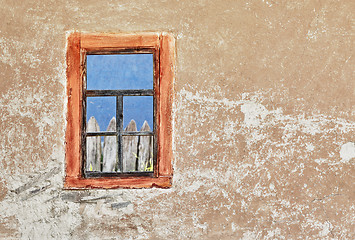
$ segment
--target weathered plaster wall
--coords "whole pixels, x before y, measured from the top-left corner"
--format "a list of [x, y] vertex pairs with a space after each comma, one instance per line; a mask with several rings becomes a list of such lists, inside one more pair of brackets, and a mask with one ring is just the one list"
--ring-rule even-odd
[[[335, 1], [320, 0], [288, 1], [269, 0], [229, 1], [135, 1], [71, 1], [67, 0], [47, 1], [25, 1], [1, 0], [0, 17], [0, 127], [1, 131], [0, 152], [0, 239], [256, 239], [355, 239], [355, 161], [355, 139], [354, 22], [355, 2], [351, 0]], [[64, 173], [65, 91], [65, 49], [66, 33], [73, 30], [106, 32], [169, 31], [177, 38], [177, 61], [174, 109], [174, 180], [172, 189], [62, 191]]]

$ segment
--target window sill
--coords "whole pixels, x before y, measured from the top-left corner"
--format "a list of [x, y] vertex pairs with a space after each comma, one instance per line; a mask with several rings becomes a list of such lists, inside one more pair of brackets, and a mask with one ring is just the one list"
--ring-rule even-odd
[[150, 188], [154, 187], [163, 188], [169, 188], [173, 185], [171, 184], [172, 178], [170, 177], [146, 178], [148, 177], [134, 177], [128, 178], [130, 177], [120, 178], [88, 178], [70, 177], [66, 177], [65, 182], [64, 189], [70, 190], [71, 189], [96, 189], [94, 188], [103, 189], [109, 189], [124, 188], [129, 189]]

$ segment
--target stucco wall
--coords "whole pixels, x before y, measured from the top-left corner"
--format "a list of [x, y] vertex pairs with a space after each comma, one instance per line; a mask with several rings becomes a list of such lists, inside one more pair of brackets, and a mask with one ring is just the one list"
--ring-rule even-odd
[[[138, 1], [134, 0], [120, 1], [26, 1], [0, 0], [0, 130], [0, 239], [265, 239], [355, 239], [355, 145], [354, 15], [355, 2], [351, 0], [335, 1], [320, 0], [296, 1], [259, 0], [251, 1]], [[165, 31], [173, 33], [176, 38], [177, 54], [174, 109], [174, 170], [173, 187], [169, 189], [63, 191], [66, 100], [65, 51], [67, 32], [74, 31], [105, 32]]]

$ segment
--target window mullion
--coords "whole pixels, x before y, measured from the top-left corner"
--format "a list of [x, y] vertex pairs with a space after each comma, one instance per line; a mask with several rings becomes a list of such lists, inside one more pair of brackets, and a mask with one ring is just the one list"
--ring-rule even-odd
[[119, 167], [121, 174], [123, 171], [123, 160], [122, 143], [122, 139], [123, 121], [123, 97], [121, 94], [120, 96], [116, 96], [116, 120], [117, 118], [116, 125], [117, 140], [118, 152], [118, 161]]

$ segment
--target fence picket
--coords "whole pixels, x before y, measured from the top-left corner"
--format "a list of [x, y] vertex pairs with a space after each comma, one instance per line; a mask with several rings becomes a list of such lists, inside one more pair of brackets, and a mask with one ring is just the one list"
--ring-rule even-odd
[[[140, 171], [145, 171], [145, 169], [149, 163], [150, 159], [154, 158], [153, 157], [153, 153], [152, 149], [153, 145], [152, 140], [153, 142], [153, 137], [149, 136], [139, 136], [138, 157], [138, 163], [137, 170]], [[141, 127], [140, 131], [151, 131], [151, 130], [147, 122], [148, 121], [144, 121], [142, 128]]]
[[[123, 172], [145, 171], [150, 170], [153, 170], [149, 168], [152, 163], [153, 155], [153, 136], [122, 136], [123, 166]], [[87, 160], [86, 167], [87, 171], [100, 171], [100, 165], [102, 159], [102, 172], [110, 172], [121, 171], [121, 169], [117, 169], [118, 161], [117, 149], [118, 149], [116, 136], [105, 136], [104, 139], [103, 147], [101, 147], [101, 136], [95, 137], [87, 137]], [[87, 125], [87, 132], [99, 132], [100, 129], [95, 117], [91, 116]], [[136, 122], [132, 119], [125, 129], [125, 131], [137, 131]], [[116, 131], [116, 120], [114, 116], [110, 121], [110, 122], [106, 131]], [[143, 125], [139, 131], [152, 131], [147, 121], [144, 121]]]
[[[104, 137], [103, 158], [103, 172], [111, 172], [116, 171], [117, 159], [118, 161], [117, 152], [117, 137], [115, 136], [106, 136]], [[116, 129], [116, 120], [114, 116], [110, 121], [109, 125], [108, 126], [107, 131], [115, 131]], [[120, 171], [120, 169], [117, 170]]]
[[[131, 172], [136, 170], [136, 163], [138, 155], [137, 147], [138, 141], [138, 137], [136, 136], [123, 136], [123, 143], [122, 147], [123, 155], [123, 171], [126, 172]], [[125, 129], [125, 131], [137, 131], [136, 123], [132, 119]]]
[[[100, 171], [101, 148], [101, 143], [100, 138], [99, 136], [95, 137], [88, 137], [86, 142], [87, 146], [87, 150], [86, 169], [87, 169], [91, 171]], [[89, 120], [87, 126], [87, 131], [93, 132], [97, 132], [100, 131], [99, 125], [98, 124], [95, 118], [92, 115]]]

